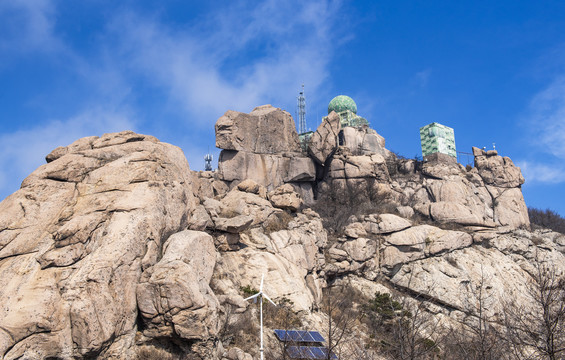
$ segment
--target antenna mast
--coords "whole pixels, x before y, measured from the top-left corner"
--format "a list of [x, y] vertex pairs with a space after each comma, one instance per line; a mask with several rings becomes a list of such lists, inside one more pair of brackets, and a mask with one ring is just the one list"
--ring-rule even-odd
[[210, 151], [208, 148], [208, 153], [206, 154], [204, 158], [205, 162], [205, 171], [212, 171], [212, 165], [213, 157], [210, 153]]
[[306, 105], [304, 91], [304, 84], [302, 84], [302, 90], [301, 90], [297, 99], [298, 114], [299, 120], [299, 134], [304, 134], [307, 130], [305, 114], [306, 116]]

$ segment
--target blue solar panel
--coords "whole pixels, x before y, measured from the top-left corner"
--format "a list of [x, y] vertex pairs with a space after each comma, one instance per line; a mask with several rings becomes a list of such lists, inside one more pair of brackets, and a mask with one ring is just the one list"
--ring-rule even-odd
[[280, 341], [287, 341], [287, 337], [286, 330], [275, 329], [274, 331], [277, 337]]
[[300, 342], [302, 339], [298, 331], [292, 330], [288, 331], [287, 330], [287, 334], [289, 335], [291, 341]]
[[323, 351], [321, 349], [323, 348], [317, 347], [313, 347], [309, 349], [312, 352], [316, 359], [323, 359], [326, 357]]
[[302, 346], [301, 349], [302, 355], [303, 353], [304, 358], [311, 359], [317, 359], [317, 357], [311, 352], [311, 348], [309, 347]]
[[316, 342], [311, 335], [309, 331], [300, 331], [300, 333], [302, 337], [302, 341], [305, 342]]
[[319, 332], [315, 331], [309, 331], [309, 333], [312, 337], [315, 342], [324, 342], [325, 340], [324, 338]]
[[286, 349], [286, 351], [290, 358], [295, 359], [301, 359], [302, 357], [302, 355], [299, 347], [295, 346], [291, 346]]
[[325, 341], [323, 336], [319, 332], [315, 331], [289, 330], [276, 329], [274, 331], [278, 339], [283, 342], [311, 343], [320, 343]]
[[[318, 359], [322, 360], [327, 358], [327, 355], [329, 351], [327, 347], [319, 347], [297, 346], [289, 346], [286, 350], [288, 355], [292, 359]], [[332, 351], [331, 354], [330, 359], [339, 359]]]

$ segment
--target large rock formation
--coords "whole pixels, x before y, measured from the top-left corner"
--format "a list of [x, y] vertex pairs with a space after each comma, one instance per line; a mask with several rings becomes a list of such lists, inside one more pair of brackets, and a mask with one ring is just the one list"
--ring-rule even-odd
[[[146, 270], [157, 271], [154, 267], [162, 257], [163, 245], [172, 234], [185, 229], [196, 203], [193, 193], [191, 172], [181, 149], [158, 141], [153, 137], [124, 132], [81, 139], [65, 148], [58, 148], [47, 156], [48, 163], [40, 167], [23, 181], [21, 189], [0, 203], [0, 276], [2, 283], [0, 294], [2, 305], [0, 312], [0, 355], [6, 359], [25, 358], [66, 358], [102, 355], [107, 358], [132, 357], [137, 327], [137, 286]], [[193, 278], [190, 286], [205, 289], [210, 277]], [[195, 308], [185, 302], [184, 314], [190, 317]], [[184, 333], [175, 331], [181, 338]], [[172, 327], [167, 321], [163, 326]]]
[[283, 184], [288, 183], [292, 184], [296, 190], [300, 192], [307, 201], [313, 200], [311, 182], [315, 180], [315, 169], [313, 161], [309, 158], [302, 155], [294, 122], [289, 113], [269, 105], [264, 105], [256, 108], [248, 114], [231, 111], [227, 111], [216, 123], [216, 146], [223, 150], [220, 155], [218, 170], [218, 178], [233, 186], [247, 179], [251, 179], [271, 190]]
[[[217, 145], [222, 148], [218, 172], [192, 172], [181, 150], [152, 137], [126, 132], [80, 139], [68, 146], [57, 148], [46, 157], [47, 162], [24, 180], [20, 189], [0, 204], [0, 359], [72, 359], [76, 358], [135, 359], [146, 351], [187, 356], [191, 359], [249, 359], [258, 353], [254, 341], [243, 341], [256, 333], [255, 306], [244, 301], [265, 275], [265, 291], [277, 302], [288, 304], [303, 328], [326, 330], [328, 317], [323, 312], [323, 291], [329, 284], [346, 284], [370, 299], [376, 292], [393, 292], [410, 300], [425, 296], [431, 315], [450, 325], [473, 311], [471, 302], [462, 295], [467, 287], [487, 279], [492, 298], [501, 299], [508, 295], [528, 305], [527, 289], [539, 258], [565, 272], [565, 235], [546, 231], [529, 232], [529, 220], [520, 187], [524, 180], [510, 159], [474, 148], [476, 168], [465, 168], [458, 164], [400, 159], [384, 148], [384, 138], [366, 126], [340, 128], [331, 114], [310, 143], [308, 154], [302, 152], [290, 114], [270, 106], [260, 106], [248, 114], [229, 111], [216, 123]], [[361, 324], [353, 330], [348, 345], [365, 349], [372, 340]], [[268, 348], [276, 348], [276, 341], [268, 327], [284, 326], [272, 319], [266, 322], [265, 338]], [[342, 210], [348, 203], [352, 211], [336, 211], [337, 218], [323, 218], [308, 206], [313, 206], [322, 214], [328, 206]], [[493, 314], [501, 312], [499, 305], [488, 309]]]

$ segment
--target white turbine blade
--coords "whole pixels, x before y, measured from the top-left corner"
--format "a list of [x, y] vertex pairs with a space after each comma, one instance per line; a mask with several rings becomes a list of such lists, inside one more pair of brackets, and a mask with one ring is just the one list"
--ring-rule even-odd
[[263, 297], [265, 298], [275, 306], [278, 306], [264, 293], [262, 293], [262, 297]]
[[244, 300], [246, 301], [257, 297], [261, 295], [261, 292], [258, 293], [249, 297], [245, 299]]
[[263, 288], [264, 275], [263, 273], [260, 286], [260, 290], [258, 291], [262, 292]]

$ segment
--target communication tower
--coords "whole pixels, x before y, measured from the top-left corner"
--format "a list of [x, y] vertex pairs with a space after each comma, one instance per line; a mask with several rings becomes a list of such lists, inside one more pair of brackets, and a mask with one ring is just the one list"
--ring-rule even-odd
[[297, 98], [297, 103], [299, 122], [299, 134], [303, 134], [303, 133], [307, 132], [306, 117], [305, 119], [306, 111], [306, 105], [304, 91], [304, 84], [302, 84], [302, 89], [299, 94]]
[[212, 171], [212, 166], [213, 156], [209, 153], [204, 156], [205, 164], [205, 171]]

